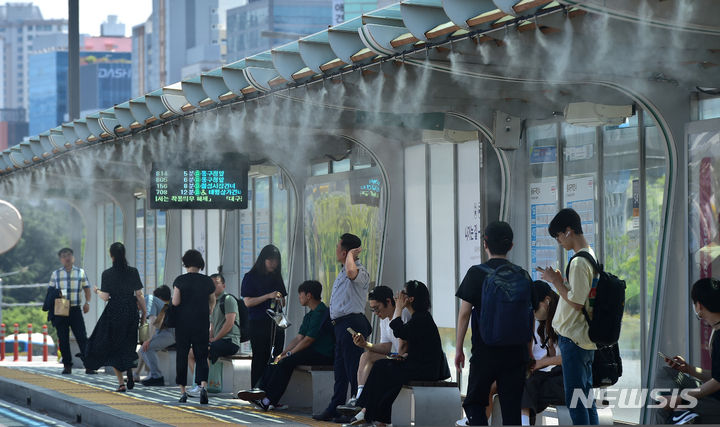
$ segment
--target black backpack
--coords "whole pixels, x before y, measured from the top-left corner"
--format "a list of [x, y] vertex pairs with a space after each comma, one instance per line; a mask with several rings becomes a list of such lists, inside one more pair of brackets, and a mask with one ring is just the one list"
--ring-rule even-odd
[[619, 339], [625, 302], [625, 292], [626, 286], [625, 281], [610, 273], [604, 271], [603, 266], [596, 261], [592, 255], [585, 251], [578, 251], [571, 259], [566, 268], [566, 278], [568, 277], [570, 264], [576, 257], [581, 257], [589, 261], [599, 276], [595, 291], [595, 296], [593, 308], [593, 316], [591, 320], [584, 306], [582, 311], [589, 326], [589, 339], [599, 346], [609, 346], [617, 343]]
[[221, 298], [219, 302], [219, 307], [223, 316], [226, 314], [225, 307], [225, 300], [228, 296], [233, 298], [237, 301], [238, 311], [237, 316], [235, 320], [235, 325], [239, 328], [241, 337], [241, 342], [245, 342], [250, 339], [249, 332], [249, 319], [248, 310], [243, 300], [237, 298], [233, 295], [229, 294], [224, 294]]

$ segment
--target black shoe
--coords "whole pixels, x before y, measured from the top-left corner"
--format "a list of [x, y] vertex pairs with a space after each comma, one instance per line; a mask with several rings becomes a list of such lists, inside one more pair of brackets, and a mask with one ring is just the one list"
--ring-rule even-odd
[[356, 401], [355, 401], [350, 400], [346, 405], [338, 405], [336, 409], [340, 414], [349, 416], [351, 417], [355, 415], [362, 410], [362, 408], [355, 405]]
[[332, 420], [333, 423], [343, 424], [347, 424], [351, 423], [354, 419], [353, 417], [346, 415], [341, 415], [334, 417]]
[[269, 407], [269, 405], [265, 405], [262, 400], [263, 399], [258, 399], [249, 401], [259, 409], [263, 411], [268, 411]]
[[316, 415], [313, 415], [312, 418], [319, 421], [332, 421], [335, 416], [335, 415], [326, 410], [321, 413]]
[[157, 378], [145, 378], [147, 379], [141, 381], [142, 386], [164, 386], [164, 377], [159, 377]]
[[186, 403], [188, 398], [188, 397], [187, 393], [183, 393], [179, 400], [177, 401], [180, 403]]
[[67, 375], [72, 374], [72, 370], [71, 365], [65, 365], [61, 373], [64, 375]]
[[243, 400], [251, 402], [257, 400], [262, 400], [266, 395], [265, 391], [256, 388], [254, 389], [246, 390], [242, 390], [237, 393], [237, 398]]
[[88, 369], [87, 370], [86, 368], [85, 373], [89, 375], [94, 375], [98, 373], [96, 370]]
[[206, 389], [207, 388], [202, 387], [200, 393], [200, 404], [208, 404], [209, 402], [208, 397], [208, 393]]
[[127, 388], [128, 390], [132, 390], [133, 389], [135, 384], [134, 377], [132, 371], [133, 370], [128, 370], [127, 373]]

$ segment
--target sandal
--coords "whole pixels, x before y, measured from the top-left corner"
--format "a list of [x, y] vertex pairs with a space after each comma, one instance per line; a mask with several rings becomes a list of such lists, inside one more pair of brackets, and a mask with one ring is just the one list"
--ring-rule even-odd
[[187, 393], [183, 393], [179, 400], [179, 403], [186, 403], [187, 401], [188, 396]]
[[126, 387], [123, 383], [123, 385], [121, 385], [114, 391], [119, 392], [123, 392], [123, 393], [127, 391]]

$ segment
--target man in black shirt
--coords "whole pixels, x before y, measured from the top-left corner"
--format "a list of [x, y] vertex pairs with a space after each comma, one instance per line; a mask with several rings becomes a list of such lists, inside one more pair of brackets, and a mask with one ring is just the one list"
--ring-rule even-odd
[[[479, 330], [483, 288], [487, 274], [483, 266], [489, 267], [490, 271], [506, 265], [514, 266], [507, 258], [507, 254], [512, 247], [513, 233], [509, 223], [495, 220], [484, 229], [483, 244], [489, 259], [484, 265], [470, 267], [456, 293], [457, 297], [461, 299], [461, 305], [458, 316], [455, 367], [459, 370], [464, 367], [465, 359], [463, 343], [471, 316], [473, 325], [471, 353], [467, 395], [463, 403], [468, 425], [487, 425], [487, 418], [485, 412], [492, 383], [497, 380], [504, 424], [521, 425], [521, 397], [523, 393], [526, 369], [529, 359], [529, 348], [527, 344], [492, 346], [485, 343]], [[528, 338], [532, 332], [532, 319], [528, 317]], [[527, 298], [530, 298], [530, 280], [528, 275]], [[516, 266], [515, 267], [527, 275], [525, 271]]]
[[656, 423], [684, 424], [691, 423], [716, 424], [720, 423], [720, 337], [717, 332], [720, 327], [720, 280], [712, 278], [703, 278], [694, 283], [691, 292], [691, 296], [696, 316], [710, 326], [712, 330], [710, 341], [711, 361], [711, 369], [704, 369], [690, 365], [680, 356], [664, 359], [667, 364], [661, 372], [655, 388], [670, 388], [695, 389], [682, 392], [680, 396], [686, 396], [697, 400], [697, 405], [687, 411], [679, 405], [692, 405], [692, 401], [683, 402], [679, 399], [668, 399], [665, 411], [659, 411]]

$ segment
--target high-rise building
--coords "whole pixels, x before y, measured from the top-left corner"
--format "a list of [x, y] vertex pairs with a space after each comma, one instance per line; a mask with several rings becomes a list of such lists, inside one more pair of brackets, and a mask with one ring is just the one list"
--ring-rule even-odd
[[101, 37], [125, 37], [125, 24], [118, 21], [117, 15], [108, 15], [107, 20], [101, 24]]
[[[56, 50], [30, 55], [30, 89], [29, 134], [35, 135], [57, 126], [67, 120], [68, 51], [64, 50]], [[80, 51], [80, 79], [82, 83], [80, 94], [80, 107], [85, 115], [95, 111], [108, 108], [125, 101], [130, 97], [131, 77], [131, 52]]]
[[133, 78], [132, 95], [137, 96], [164, 85], [216, 68], [222, 64], [218, 0], [157, 0], [153, 0], [153, 12], [145, 23], [134, 27], [132, 47], [133, 57]]
[[333, 21], [333, 0], [250, 0], [247, 5], [227, 10], [227, 61], [232, 62], [292, 41], [304, 36], [315, 33], [327, 28]]
[[20, 143], [24, 137], [28, 135], [28, 123], [25, 118], [25, 111], [22, 109], [0, 109], [0, 151]]
[[29, 102], [28, 86], [29, 79], [28, 72], [29, 56], [31, 52], [40, 49], [55, 48], [61, 46], [67, 46], [67, 20], [47, 20], [43, 19], [40, 9], [30, 3], [8, 3], [0, 6], [0, 69], [0, 108], [21, 108], [28, 112]]

